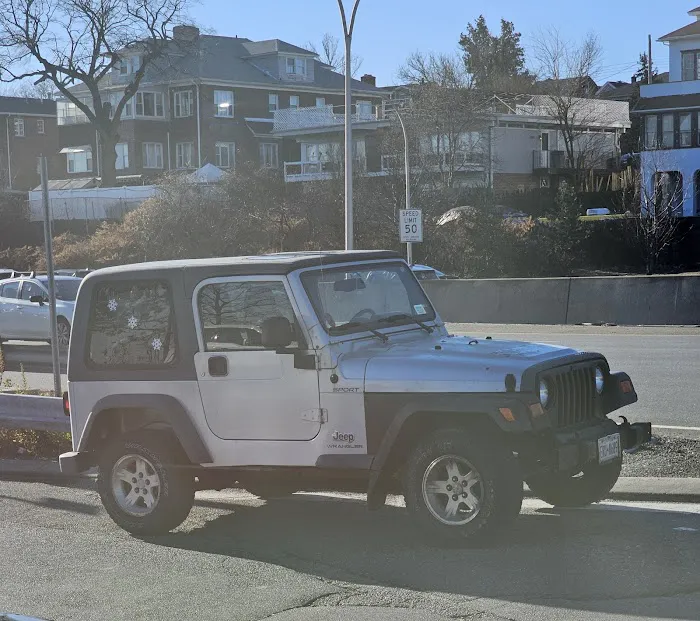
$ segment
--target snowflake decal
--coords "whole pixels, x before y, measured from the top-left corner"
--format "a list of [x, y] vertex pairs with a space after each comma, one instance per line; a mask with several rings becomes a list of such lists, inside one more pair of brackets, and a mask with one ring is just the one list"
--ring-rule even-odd
[[109, 311], [114, 312], [116, 311], [118, 307], [118, 303], [116, 299], [113, 298], [108, 301], [108, 307]]
[[154, 338], [151, 343], [151, 346], [154, 351], [160, 351], [162, 348], [162, 343], [161, 339], [157, 338]]
[[133, 315], [128, 319], [127, 323], [129, 328], [133, 330], [134, 329], [138, 327], [138, 319], [134, 316]]

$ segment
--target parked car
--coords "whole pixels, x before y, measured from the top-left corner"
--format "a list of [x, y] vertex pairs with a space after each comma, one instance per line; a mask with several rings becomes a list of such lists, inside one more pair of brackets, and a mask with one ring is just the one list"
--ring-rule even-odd
[[61, 471], [73, 474], [98, 466], [97, 488], [108, 515], [125, 530], [142, 535], [158, 535], [177, 527], [189, 514], [196, 489], [225, 488], [237, 484], [264, 498], [308, 490], [366, 491], [369, 508], [383, 508], [388, 493], [402, 485], [408, 513], [428, 537], [452, 544], [503, 527], [520, 513], [524, 478], [535, 495], [559, 506], [581, 506], [604, 499], [621, 474], [622, 452], [650, 439], [650, 423], [618, 423], [608, 415], [638, 400], [629, 375], [612, 372], [604, 356], [551, 345], [451, 336], [408, 265], [395, 252], [359, 252], [291, 253], [253, 257], [168, 261], [101, 269], [87, 276], [80, 287], [69, 351], [67, 407], [71, 422], [73, 451], [60, 455]]
[[[0, 341], [13, 339], [20, 340], [50, 340], [48, 277], [43, 275], [32, 278], [25, 277], [8, 279], [0, 282]], [[69, 276], [55, 276], [58, 343], [60, 348], [67, 348], [71, 333], [76, 296], [82, 279]]]
[[70, 268], [60, 268], [62, 269], [57, 269], [53, 272], [57, 275], [63, 275], [72, 276], [76, 277], [83, 278], [94, 270], [90, 268], [80, 268], [76, 269]]
[[12, 269], [8, 268], [0, 267], [0, 281], [14, 277], [15, 271]]
[[418, 264], [412, 264], [411, 269], [418, 280], [432, 280], [443, 279], [447, 276], [442, 272], [436, 269], [429, 266]]

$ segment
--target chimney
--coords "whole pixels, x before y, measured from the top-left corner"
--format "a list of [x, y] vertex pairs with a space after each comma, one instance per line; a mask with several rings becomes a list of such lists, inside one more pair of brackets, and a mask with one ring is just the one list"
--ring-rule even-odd
[[365, 83], [374, 87], [376, 87], [376, 78], [374, 75], [368, 74], [364, 74], [361, 78], [361, 82]]
[[198, 38], [200, 33], [199, 29], [195, 26], [191, 25], [178, 25], [173, 28], [173, 38], [177, 40], [190, 41], [194, 41]]

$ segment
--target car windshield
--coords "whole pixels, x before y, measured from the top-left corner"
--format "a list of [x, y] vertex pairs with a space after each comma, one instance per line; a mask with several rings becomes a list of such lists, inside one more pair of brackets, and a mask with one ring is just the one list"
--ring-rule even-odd
[[356, 265], [330, 269], [319, 269], [307, 272], [302, 275], [303, 284], [325, 329], [332, 335], [347, 334], [385, 327], [431, 321], [436, 316], [432, 306], [411, 271], [405, 264], [396, 262]]
[[[63, 301], [75, 301], [77, 297], [78, 289], [82, 280], [76, 279], [59, 279], [55, 279], [56, 299]], [[48, 289], [48, 280], [46, 278], [38, 280]]]

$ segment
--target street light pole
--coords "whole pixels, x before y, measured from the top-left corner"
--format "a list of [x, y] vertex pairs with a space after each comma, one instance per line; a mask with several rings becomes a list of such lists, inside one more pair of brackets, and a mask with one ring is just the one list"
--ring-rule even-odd
[[[406, 128], [402, 117], [399, 111], [397, 109], [396, 114], [401, 126], [403, 134], [405, 153], [404, 157], [405, 161], [405, 210], [411, 210], [410, 180], [410, 171], [409, 150], [409, 146]], [[412, 242], [407, 242], [407, 261], [409, 265], [413, 264]]]
[[337, 0], [342, 20], [344, 34], [345, 48], [345, 152], [345, 250], [353, 250], [354, 246], [353, 223], [353, 148], [352, 135], [351, 60], [351, 46], [356, 14], [360, 0], [355, 0], [349, 26], [346, 17], [343, 0]]

